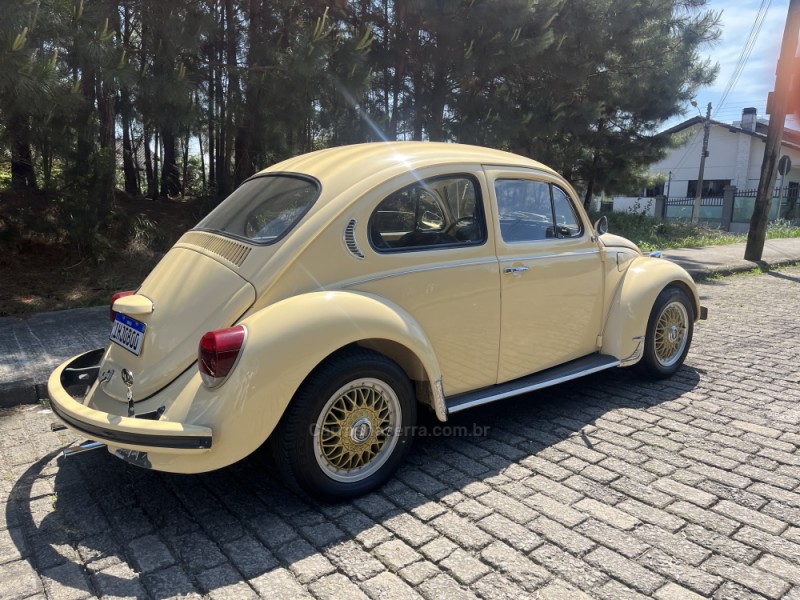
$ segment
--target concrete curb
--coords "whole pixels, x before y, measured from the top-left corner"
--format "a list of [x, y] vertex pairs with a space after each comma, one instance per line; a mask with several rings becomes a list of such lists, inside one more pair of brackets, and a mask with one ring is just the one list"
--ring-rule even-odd
[[47, 398], [46, 382], [53, 370], [64, 361], [84, 350], [105, 346], [109, 336], [108, 307], [100, 306], [45, 313], [38, 313], [0, 318], [0, 408], [35, 403], [40, 399]]
[[24, 379], [19, 381], [0, 384], [0, 408], [8, 408], [23, 404], [33, 404], [37, 403], [40, 397], [39, 390], [42, 384], [38, 384], [30, 379]]
[[713, 276], [727, 276], [749, 272], [757, 269], [761, 269], [765, 272], [782, 267], [793, 266], [800, 264], [799, 260], [794, 258], [784, 260], [765, 262], [766, 261], [751, 262], [748, 264], [739, 264], [739, 263], [710, 268], [702, 268], [694, 267], [687, 270], [695, 281], [699, 282], [707, 279]]

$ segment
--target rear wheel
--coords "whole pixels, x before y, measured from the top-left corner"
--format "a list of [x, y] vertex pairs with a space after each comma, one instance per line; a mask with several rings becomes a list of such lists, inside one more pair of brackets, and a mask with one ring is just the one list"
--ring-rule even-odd
[[355, 349], [334, 355], [312, 373], [298, 391], [271, 438], [271, 444], [279, 469], [287, 483], [316, 498], [327, 501], [341, 500], [367, 493], [384, 483], [399, 465], [410, 447], [413, 436], [412, 428], [416, 420], [416, 404], [412, 386], [402, 369], [383, 355], [363, 349]]
[[672, 285], [666, 287], [658, 296], [650, 314], [645, 340], [643, 356], [637, 366], [638, 371], [644, 376], [654, 379], [667, 377], [675, 373], [683, 363], [690, 347], [693, 333], [694, 309], [692, 301], [682, 288]]

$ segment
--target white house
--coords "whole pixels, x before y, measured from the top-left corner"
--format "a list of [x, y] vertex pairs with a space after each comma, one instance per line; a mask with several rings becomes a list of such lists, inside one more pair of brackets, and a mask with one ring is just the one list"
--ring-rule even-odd
[[[702, 196], [707, 197], [722, 197], [724, 187], [730, 185], [735, 186], [739, 193], [758, 188], [769, 119], [758, 118], [755, 108], [744, 108], [741, 120], [730, 124], [712, 120], [709, 133], [708, 154], [705, 162]], [[669, 198], [694, 198], [696, 193], [703, 138], [704, 117], [696, 116], [664, 131], [659, 135], [684, 134], [689, 136], [689, 141], [683, 146], [670, 150], [665, 158], [650, 166], [650, 173], [664, 176], [664, 183], [655, 189], [643, 191], [642, 196], [665, 195]], [[800, 131], [785, 128], [780, 154], [790, 156], [792, 167], [784, 180], [784, 198], [796, 203], [800, 186]], [[627, 210], [638, 199], [634, 198], [617, 198], [614, 203], [614, 210]], [[653, 213], [654, 203], [642, 198], [638, 204]], [[781, 185], [781, 176], [777, 175], [776, 188]], [[800, 208], [791, 216], [800, 217]]]

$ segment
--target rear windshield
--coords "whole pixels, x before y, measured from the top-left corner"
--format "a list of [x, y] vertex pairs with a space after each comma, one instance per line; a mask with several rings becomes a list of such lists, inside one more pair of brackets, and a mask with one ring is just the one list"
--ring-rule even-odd
[[278, 240], [296, 225], [313, 204], [319, 193], [319, 184], [312, 179], [293, 175], [267, 175], [253, 178], [245, 182], [197, 225], [196, 229], [209, 230], [244, 239], [259, 244], [270, 244]]

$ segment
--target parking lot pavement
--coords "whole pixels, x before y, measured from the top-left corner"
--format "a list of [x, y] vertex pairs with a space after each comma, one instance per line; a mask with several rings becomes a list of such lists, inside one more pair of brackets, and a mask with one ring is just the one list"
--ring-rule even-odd
[[74, 437], [48, 429], [53, 417], [43, 404], [22, 406], [0, 412], [0, 597], [80, 598], [94, 596], [164, 597], [187, 594], [220, 598], [475, 598], [738, 598], [800, 598], [800, 267], [709, 282], [700, 286], [711, 320], [699, 324], [686, 366], [671, 380], [645, 384], [624, 368], [459, 415], [443, 429], [419, 439], [406, 466], [380, 492], [342, 505], [320, 505], [295, 497], [275, 481], [267, 458], [257, 455], [231, 468], [199, 476], [168, 475], [138, 469], [99, 451], [57, 460], [58, 449]]

